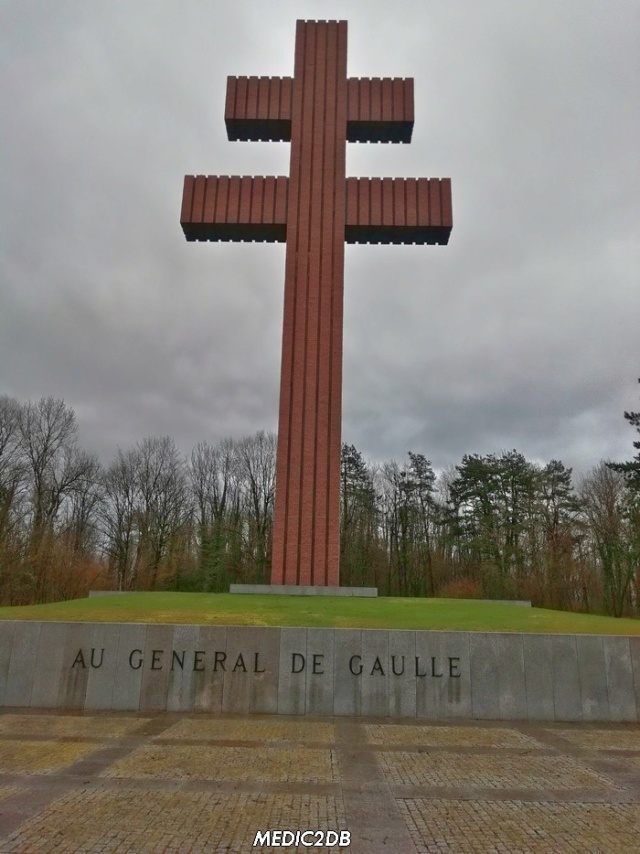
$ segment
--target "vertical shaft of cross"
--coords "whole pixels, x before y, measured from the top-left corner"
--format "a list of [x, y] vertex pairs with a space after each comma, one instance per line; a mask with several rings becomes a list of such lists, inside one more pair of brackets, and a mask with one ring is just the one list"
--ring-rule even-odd
[[287, 217], [283, 338], [275, 507], [271, 581], [276, 584], [339, 585], [340, 478], [346, 150], [347, 92], [347, 26], [345, 21], [311, 22], [297, 21], [291, 124], [291, 152]]
[[185, 175], [180, 222], [188, 241], [286, 241], [284, 314], [271, 583], [293, 585], [339, 586], [340, 488], [344, 243], [447, 244], [452, 226], [451, 179], [345, 178], [346, 142], [410, 142], [413, 126], [413, 80], [409, 78], [346, 78], [347, 21], [297, 21], [294, 77], [229, 77], [224, 117], [229, 140], [291, 141], [290, 177]]

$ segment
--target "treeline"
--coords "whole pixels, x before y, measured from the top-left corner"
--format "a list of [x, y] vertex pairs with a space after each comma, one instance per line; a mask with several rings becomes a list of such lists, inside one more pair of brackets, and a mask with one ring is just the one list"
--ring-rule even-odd
[[[79, 446], [74, 411], [61, 400], [49, 398], [23, 404], [10, 397], [0, 397], [0, 601], [4, 604], [24, 604], [84, 596], [90, 588], [225, 591], [231, 582], [267, 582], [269, 578], [275, 479], [276, 436], [262, 432], [247, 438], [200, 444], [185, 459], [169, 437], [145, 439], [126, 451], [120, 450], [107, 468]], [[640, 486], [636, 462], [616, 466], [603, 461], [574, 485], [571, 470], [555, 459], [543, 466], [528, 461], [516, 450], [487, 455], [465, 455], [459, 464], [437, 474], [424, 454], [409, 453], [406, 459], [371, 466], [354, 446], [344, 444], [341, 467], [341, 584], [377, 586], [381, 594], [529, 599], [541, 606], [637, 616], [640, 612]]]

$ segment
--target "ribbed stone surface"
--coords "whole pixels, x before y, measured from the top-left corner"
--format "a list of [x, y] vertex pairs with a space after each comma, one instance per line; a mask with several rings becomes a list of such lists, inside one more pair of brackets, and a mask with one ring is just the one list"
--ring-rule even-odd
[[187, 240], [286, 241], [285, 280], [278, 439], [271, 579], [275, 585], [289, 584], [304, 587], [337, 587], [339, 583], [340, 493], [344, 262], [344, 242], [447, 244], [452, 226], [451, 180], [447, 178], [346, 178], [346, 142], [410, 142], [414, 119], [414, 94], [412, 78], [347, 78], [347, 21], [297, 21], [293, 77], [228, 77], [224, 120], [230, 140], [290, 141], [290, 176], [185, 176], [180, 221]]

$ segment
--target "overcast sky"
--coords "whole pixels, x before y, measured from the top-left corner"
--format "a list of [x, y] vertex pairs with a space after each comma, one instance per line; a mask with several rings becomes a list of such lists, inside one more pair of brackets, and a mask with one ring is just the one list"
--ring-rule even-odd
[[635, 435], [621, 413], [640, 408], [640, 256], [638, 232], [640, 221], [640, 7], [636, 0], [452, 0], [305, 2], [175, 0], [4, 0], [0, 6], [2, 133], [0, 173], [0, 392], [27, 401], [50, 395], [63, 398], [77, 413], [81, 444], [105, 460], [147, 436], [171, 435], [185, 453], [200, 441], [277, 429], [284, 266], [283, 244], [186, 243], [178, 222], [184, 174], [288, 174], [289, 144], [227, 142], [223, 118], [226, 75], [292, 75], [296, 18], [349, 20], [349, 76], [414, 76], [416, 120], [411, 145], [348, 145], [347, 175], [452, 178], [454, 226], [449, 246], [347, 246], [345, 277], [343, 437], [372, 460], [401, 459], [408, 450], [424, 453], [437, 468], [460, 461], [463, 454], [515, 448], [533, 460], [559, 459], [583, 472], [603, 458], [631, 459]]

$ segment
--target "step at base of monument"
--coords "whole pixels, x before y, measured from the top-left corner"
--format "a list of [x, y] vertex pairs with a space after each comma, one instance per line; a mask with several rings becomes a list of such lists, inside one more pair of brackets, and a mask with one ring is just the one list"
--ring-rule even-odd
[[378, 597], [378, 589], [374, 587], [315, 586], [293, 585], [249, 584], [231, 584], [229, 592], [243, 594], [268, 594], [302, 596], [335, 596], [358, 597]]

